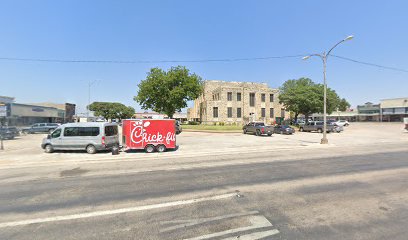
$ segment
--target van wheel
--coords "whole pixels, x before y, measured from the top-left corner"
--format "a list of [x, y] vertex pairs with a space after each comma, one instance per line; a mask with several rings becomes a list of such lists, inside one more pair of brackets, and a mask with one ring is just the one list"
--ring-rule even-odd
[[93, 145], [88, 145], [86, 148], [87, 153], [90, 154], [95, 154], [96, 152], [96, 147]]
[[317, 129], [318, 134], [319, 133], [322, 133], [323, 131], [323, 130], [319, 128], [320, 129]]
[[299, 130], [301, 132], [305, 131], [304, 130], [302, 126]]
[[145, 147], [145, 151], [148, 153], [153, 153], [155, 151], [155, 147], [152, 145], [148, 145]]
[[52, 146], [53, 145], [47, 144], [45, 147], [45, 152], [48, 153], [52, 153], [54, 150]]
[[157, 151], [160, 152], [165, 152], [166, 150], [166, 146], [164, 145], [158, 145], [156, 148]]

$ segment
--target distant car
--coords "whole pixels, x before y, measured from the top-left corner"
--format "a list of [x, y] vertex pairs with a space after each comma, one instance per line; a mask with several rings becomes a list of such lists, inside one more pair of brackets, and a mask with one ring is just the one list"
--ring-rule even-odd
[[296, 124], [299, 125], [303, 125], [307, 123], [303, 120], [298, 120]]
[[349, 126], [349, 122], [346, 120], [339, 120], [334, 123], [338, 126], [347, 126], [345, 127]]
[[180, 134], [182, 132], [182, 128], [180, 122], [176, 120], [175, 122], [176, 134]]
[[[324, 132], [323, 131], [324, 126], [323, 125], [324, 122], [320, 121], [309, 121], [311, 122], [307, 122], [306, 124], [299, 127], [299, 131], [302, 132], [309, 132], [316, 131], [320, 133]], [[326, 125], [327, 129], [326, 132], [328, 133], [334, 131], [335, 126], [330, 124], [328, 124]]]
[[5, 139], [10, 139], [8, 140], [14, 139], [17, 135], [18, 137], [18, 131], [16, 127], [3, 126], [1, 127], [0, 128], [0, 138]]
[[250, 133], [254, 134], [258, 136], [265, 135], [271, 136], [273, 134], [274, 128], [275, 127], [266, 125], [262, 122], [251, 122], [249, 123], [243, 127], [243, 133], [245, 134]]
[[36, 133], [51, 133], [62, 124], [56, 123], [37, 123], [27, 128], [23, 128], [22, 131], [23, 133], [27, 133], [31, 134]]
[[344, 127], [342, 126], [337, 125], [335, 121], [328, 121], [327, 123], [328, 125], [332, 125], [333, 127], [333, 132], [339, 133], [343, 131], [344, 131]]
[[280, 126], [275, 126], [274, 129], [274, 133], [285, 134], [289, 134], [287, 135], [295, 133], [295, 129], [292, 128], [292, 127], [285, 125], [278, 125]]

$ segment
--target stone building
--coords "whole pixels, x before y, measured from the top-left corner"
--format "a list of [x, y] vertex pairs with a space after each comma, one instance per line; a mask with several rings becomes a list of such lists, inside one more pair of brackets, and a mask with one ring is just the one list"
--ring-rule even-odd
[[271, 124], [289, 118], [289, 113], [284, 110], [283, 106], [279, 103], [278, 96], [279, 92], [278, 89], [269, 88], [266, 83], [240, 82], [212, 81], [204, 81], [203, 94], [194, 101], [194, 106], [187, 111], [187, 118], [191, 121], [196, 121], [205, 124], [210, 124], [218, 122], [222, 122], [226, 124], [235, 123], [242, 124], [251, 121], [262, 121]]

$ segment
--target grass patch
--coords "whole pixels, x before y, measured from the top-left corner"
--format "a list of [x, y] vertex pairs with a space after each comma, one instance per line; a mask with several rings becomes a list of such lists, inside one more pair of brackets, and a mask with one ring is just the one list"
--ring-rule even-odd
[[208, 125], [182, 125], [183, 131], [184, 129], [199, 130], [203, 130], [220, 131], [233, 131], [242, 130], [242, 126], [232, 126], [226, 125], [222, 126], [216, 125], [218, 126]]

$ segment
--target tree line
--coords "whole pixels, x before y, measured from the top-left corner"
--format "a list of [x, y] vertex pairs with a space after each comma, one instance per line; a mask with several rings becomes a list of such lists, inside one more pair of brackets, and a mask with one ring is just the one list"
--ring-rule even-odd
[[[180, 66], [176, 66], [167, 71], [157, 68], [153, 68], [147, 73], [147, 77], [138, 84], [138, 92], [134, 99], [143, 109], [150, 109], [159, 113], [163, 113], [172, 118], [174, 114], [187, 106], [188, 101], [197, 99], [203, 93], [203, 82], [201, 77], [189, 71], [186, 67]], [[323, 112], [323, 94], [324, 88], [323, 84], [314, 83], [311, 79], [307, 78], [296, 79], [288, 80], [280, 87], [279, 102], [284, 105], [285, 109], [293, 113], [296, 121], [300, 113], [306, 116], [306, 120], [313, 113]], [[95, 102], [88, 106], [90, 110], [95, 112], [95, 115], [104, 117], [106, 119], [123, 119], [132, 117], [135, 112], [134, 108], [119, 103], [103, 102]], [[336, 110], [343, 111], [350, 107], [350, 105], [345, 98], [340, 98], [334, 89], [327, 88], [327, 112], [330, 113]]]

